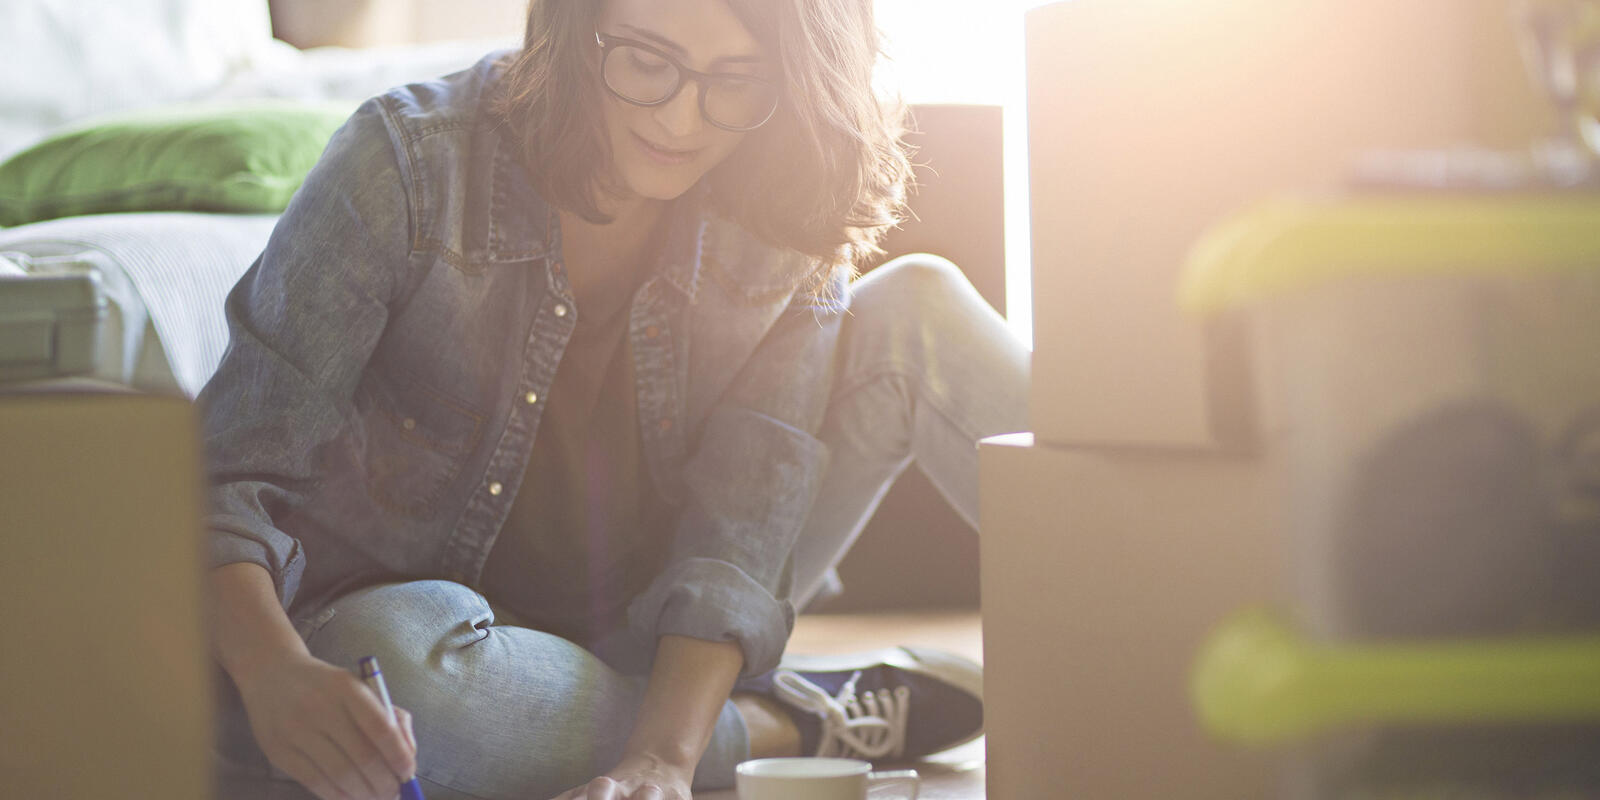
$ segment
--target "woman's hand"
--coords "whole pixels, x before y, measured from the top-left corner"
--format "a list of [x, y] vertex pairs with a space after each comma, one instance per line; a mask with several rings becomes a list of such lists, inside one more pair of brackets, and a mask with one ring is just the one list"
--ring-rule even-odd
[[605, 775], [596, 778], [586, 784], [563, 793], [553, 800], [691, 800], [690, 788], [693, 775], [693, 767], [683, 767], [646, 755], [626, 756], [623, 761]]
[[638, 717], [619, 764], [604, 775], [560, 795], [554, 800], [689, 800], [693, 773], [711, 738], [713, 729], [742, 665], [742, 650], [733, 643], [706, 641], [666, 634], [658, 640], [656, 656]]
[[322, 800], [393, 800], [398, 793], [400, 782], [415, 775], [416, 745], [409, 712], [395, 706], [397, 725], [390, 720], [377, 696], [352, 673], [307, 655], [291, 655], [252, 671], [246, 681], [237, 681], [254, 737], [272, 765], [291, 776]]

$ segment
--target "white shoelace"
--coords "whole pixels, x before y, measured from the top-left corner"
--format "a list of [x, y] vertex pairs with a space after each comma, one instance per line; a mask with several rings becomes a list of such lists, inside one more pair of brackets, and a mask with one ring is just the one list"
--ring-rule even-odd
[[774, 673], [774, 689], [778, 697], [796, 708], [818, 715], [821, 719], [821, 736], [817, 756], [873, 759], [902, 756], [904, 750], [909, 709], [910, 690], [906, 686], [863, 692], [858, 699], [855, 686], [862, 673], [857, 670], [834, 697], [820, 687], [792, 671], [780, 670]]

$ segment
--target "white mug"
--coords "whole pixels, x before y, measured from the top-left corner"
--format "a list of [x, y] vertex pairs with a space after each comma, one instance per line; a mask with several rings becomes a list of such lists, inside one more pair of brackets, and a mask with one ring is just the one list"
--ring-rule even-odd
[[736, 769], [736, 785], [739, 800], [866, 800], [870, 788], [875, 798], [881, 788], [897, 785], [907, 788], [910, 793], [896, 796], [896, 800], [916, 800], [920, 787], [920, 778], [915, 770], [872, 772], [869, 762], [854, 759], [805, 757], [801, 758], [769, 758], [741, 762]]

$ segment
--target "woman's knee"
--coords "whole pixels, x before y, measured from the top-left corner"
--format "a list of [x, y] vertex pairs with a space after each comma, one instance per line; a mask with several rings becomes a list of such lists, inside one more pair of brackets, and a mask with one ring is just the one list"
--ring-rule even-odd
[[959, 335], [970, 327], [970, 314], [980, 313], [985, 302], [956, 264], [940, 256], [920, 253], [901, 256], [886, 263], [857, 281], [852, 291], [850, 324], [858, 345], [865, 345], [877, 353], [896, 352], [907, 346], [915, 348], [929, 345], [946, 333]]
[[857, 281], [856, 293], [886, 294], [899, 298], [935, 299], [971, 286], [959, 266], [944, 257], [927, 253], [914, 253], [900, 256], [882, 264]]
[[334, 601], [324, 613], [329, 617], [308, 635], [307, 644], [313, 655], [335, 665], [354, 668], [359, 658], [375, 655], [388, 674], [411, 673], [429, 660], [429, 654], [441, 648], [462, 647], [492, 622], [492, 613], [481, 595], [461, 584], [434, 580], [379, 585], [359, 590]]
[[938, 324], [942, 321], [954, 322], [959, 319], [962, 309], [983, 301], [959, 267], [947, 259], [931, 254], [920, 253], [902, 256], [887, 262], [859, 280], [853, 288], [851, 305], [853, 313], [859, 318], [883, 320], [898, 323]]

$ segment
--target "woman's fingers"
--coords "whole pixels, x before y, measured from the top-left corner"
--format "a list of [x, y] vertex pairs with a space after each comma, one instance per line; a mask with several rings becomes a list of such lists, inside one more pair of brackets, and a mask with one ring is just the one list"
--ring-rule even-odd
[[586, 800], [624, 800], [619, 784], [611, 778], [602, 776], [594, 779], [584, 788], [584, 793], [579, 796]]
[[659, 785], [653, 784], [648, 784], [636, 790], [631, 796], [629, 800], [665, 800], [666, 796], [664, 792]]
[[322, 800], [394, 800], [401, 781], [415, 775], [415, 739], [409, 714], [390, 716], [374, 693], [347, 671], [309, 657], [288, 661], [256, 681], [240, 687], [253, 733], [272, 764], [304, 785]]
[[670, 794], [658, 783], [648, 781], [629, 790], [629, 785], [607, 776], [600, 776], [586, 784], [563, 793], [552, 800], [670, 800], [688, 800], [687, 796], [679, 793]]
[[627, 800], [626, 796], [621, 792], [621, 786], [614, 780], [604, 775], [593, 779], [587, 784], [576, 787], [561, 794], [553, 800]]
[[[366, 733], [358, 727], [354, 720], [346, 716], [341, 716], [334, 722], [335, 728], [331, 733], [336, 743], [344, 752], [371, 790], [374, 797], [384, 800], [391, 800], [398, 791], [400, 777], [390, 766]], [[394, 735], [398, 739], [400, 734], [395, 730]]]
[[415, 756], [417, 749], [412, 716], [410, 712], [396, 705], [394, 711], [405, 737], [408, 748], [413, 756], [413, 765], [415, 762]]
[[297, 750], [282, 754], [280, 758], [274, 760], [284, 772], [304, 786], [321, 800], [351, 800], [307, 754]]
[[354, 800], [367, 800], [376, 796], [375, 789], [368, 784], [361, 771], [334, 739], [326, 733], [318, 731], [311, 735], [297, 738], [297, 745], [331, 781], [338, 790]]
[[[361, 744], [366, 746], [362, 753], [363, 758], [369, 749], [396, 779], [406, 779], [415, 775], [415, 746], [408, 739], [400, 726], [389, 716], [376, 696], [352, 676], [349, 691], [345, 692], [343, 705], [349, 719], [361, 734]], [[367, 768], [367, 762], [360, 762]]]
[[587, 791], [588, 785], [586, 784], [566, 791], [551, 800], [587, 800]]

